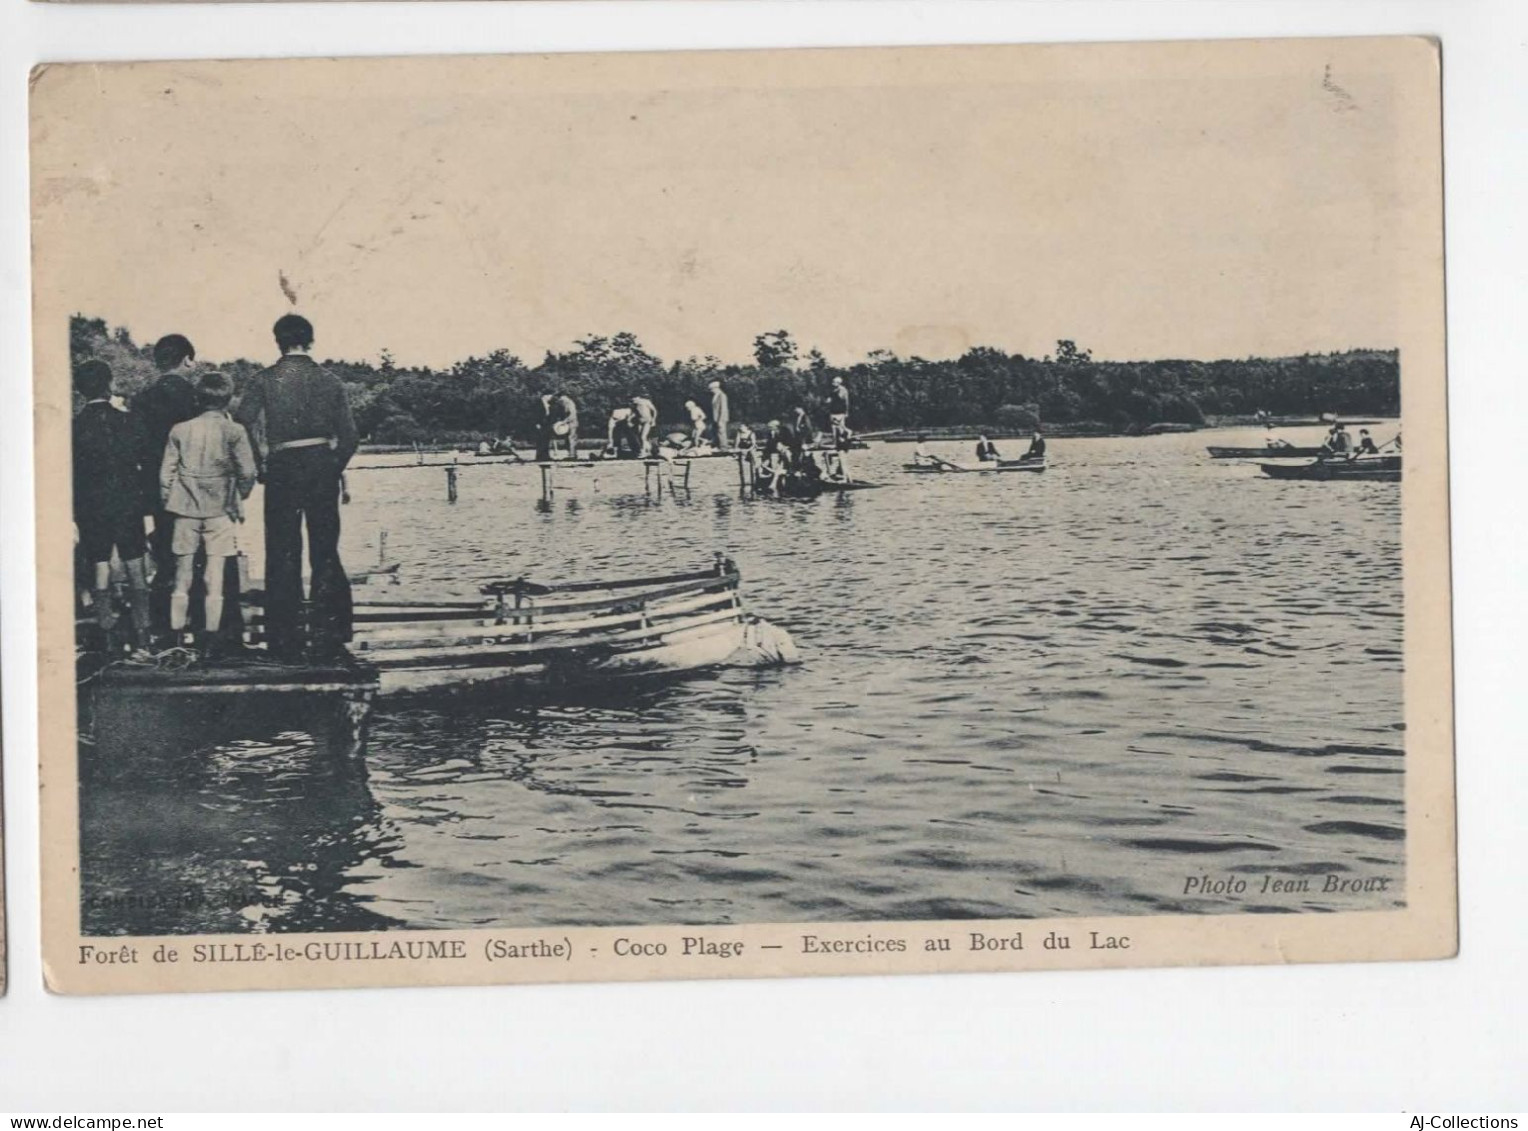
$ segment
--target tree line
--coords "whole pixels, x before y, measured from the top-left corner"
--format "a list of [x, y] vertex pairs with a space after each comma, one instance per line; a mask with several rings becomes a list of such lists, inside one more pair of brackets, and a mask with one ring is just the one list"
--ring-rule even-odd
[[[1123, 433], [1162, 423], [1202, 424], [1207, 416], [1250, 415], [1259, 411], [1279, 415], [1399, 415], [1398, 351], [1365, 349], [1291, 357], [1212, 360], [1099, 361], [1073, 341], [1059, 340], [1054, 353], [1037, 358], [979, 346], [952, 360], [930, 360], [878, 350], [854, 365], [833, 365], [815, 348], [802, 355], [789, 332], [777, 329], [755, 337], [752, 364], [727, 364], [712, 356], [666, 362], [647, 351], [631, 332], [587, 337], [531, 366], [504, 349], [442, 367], [399, 366], [385, 349], [378, 362], [325, 360], [320, 363], [345, 382], [362, 438], [375, 444], [472, 443], [489, 438], [530, 439], [540, 395], [567, 393], [578, 404], [583, 434], [602, 432], [610, 411], [643, 393], [656, 403], [663, 425], [687, 422], [686, 399], [709, 407], [708, 383], [719, 378], [729, 394], [733, 421], [756, 423], [786, 417], [799, 405], [823, 428], [832, 377], [843, 377], [852, 400], [851, 426], [857, 431], [962, 427], [1009, 431], [1061, 424]], [[70, 324], [72, 361], [98, 357], [113, 366], [119, 392], [128, 396], [155, 378], [150, 343], [136, 343], [128, 330], [77, 314]], [[237, 391], [270, 361], [200, 359], [233, 377]]]

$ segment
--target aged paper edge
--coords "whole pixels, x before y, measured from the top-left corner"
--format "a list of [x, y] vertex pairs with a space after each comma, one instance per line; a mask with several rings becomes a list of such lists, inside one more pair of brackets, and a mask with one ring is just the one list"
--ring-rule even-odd
[[[1395, 234], [1415, 266], [1398, 285], [1403, 420], [1408, 460], [1402, 489], [1407, 908], [1380, 912], [1147, 916], [1040, 919], [365, 932], [340, 934], [84, 938], [79, 931], [79, 865], [71, 575], [57, 568], [72, 540], [69, 493], [68, 282], [49, 254], [69, 238], [56, 203], [41, 196], [38, 128], [49, 112], [46, 63], [32, 75], [34, 353], [38, 575], [39, 753], [42, 790], [44, 975], [50, 990], [74, 994], [956, 972], [1407, 960], [1451, 957], [1457, 953], [1452, 674], [1444, 320], [1441, 103], [1439, 45], [1428, 38], [1277, 40], [1278, 49], [1318, 60], [1334, 52], [1391, 52], [1402, 133], [1396, 149], [1412, 173], [1406, 229]], [[581, 55], [102, 64], [216, 71], [218, 81], [236, 80], [248, 68], [329, 67], [338, 83], [351, 67], [514, 67], [523, 83], [600, 80], [615, 87], [665, 82], [783, 85], [849, 75], [859, 81], [929, 82], [960, 67], [996, 70], [1019, 54], [1054, 65], [1156, 56], [1153, 65], [1220, 62], [1236, 51], [1268, 50], [1268, 41]], [[1024, 936], [1023, 951], [962, 950], [971, 931], [994, 937]], [[684, 953], [686, 938], [741, 943], [741, 953], [727, 958]], [[500, 959], [495, 950], [539, 943], [547, 958]], [[809, 939], [843, 941], [847, 953], [806, 953]], [[952, 952], [925, 953], [922, 942], [935, 936], [952, 939]], [[1092, 949], [1095, 936], [1129, 939], [1129, 949]], [[657, 950], [663, 954], [614, 954], [622, 939]], [[1070, 950], [1046, 949], [1051, 934], [1070, 936]], [[390, 957], [396, 948], [425, 949], [429, 957]], [[905, 950], [873, 949], [897, 940]]]

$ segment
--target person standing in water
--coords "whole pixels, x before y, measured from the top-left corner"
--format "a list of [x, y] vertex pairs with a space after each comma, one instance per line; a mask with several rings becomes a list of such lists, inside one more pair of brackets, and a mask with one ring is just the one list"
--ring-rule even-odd
[[175, 518], [172, 545], [176, 563], [173, 592], [170, 601], [170, 629], [177, 636], [186, 630], [198, 551], [205, 551], [203, 631], [196, 644], [204, 656], [215, 653], [224, 608], [223, 587], [228, 559], [238, 554], [237, 525], [243, 522], [243, 501], [251, 494], [257, 478], [256, 460], [247, 429], [228, 418], [227, 409], [233, 394], [232, 380], [218, 371], [202, 375], [198, 388], [203, 413], [172, 427], [160, 466], [161, 508]]
[[281, 360], [254, 377], [242, 397], [233, 418], [258, 439], [256, 451], [265, 484], [266, 628], [271, 655], [287, 661], [301, 660], [304, 646], [302, 552], [305, 525], [311, 577], [311, 621], [307, 626], [310, 658], [321, 662], [340, 658], [352, 634], [352, 601], [349, 580], [338, 554], [340, 478], [359, 443], [344, 384], [312, 360], [313, 326], [301, 315], [287, 314], [274, 323], [273, 332]]

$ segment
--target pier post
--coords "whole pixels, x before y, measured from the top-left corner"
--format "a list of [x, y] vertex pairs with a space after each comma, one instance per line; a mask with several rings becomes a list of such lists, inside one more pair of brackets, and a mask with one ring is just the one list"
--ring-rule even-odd
[[323, 742], [336, 765], [348, 770], [364, 772], [366, 747], [374, 692], [369, 688], [359, 688], [341, 693], [333, 707], [328, 730]]
[[447, 490], [448, 500], [451, 503], [456, 503], [458, 498], [457, 468], [449, 465], [446, 469]]

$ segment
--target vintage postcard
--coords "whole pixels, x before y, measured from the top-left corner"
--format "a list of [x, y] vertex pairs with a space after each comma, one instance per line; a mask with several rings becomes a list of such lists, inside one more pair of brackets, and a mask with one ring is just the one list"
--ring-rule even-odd
[[8, 963], [7, 950], [6, 897], [4, 877], [5, 855], [4, 847], [3, 785], [0, 785], [0, 997], [6, 992]]
[[1398, 38], [981, 48], [50, 65], [33, 73], [32, 132], [45, 961], [51, 988], [76, 993], [1445, 958], [1456, 950], [1439, 45]]

